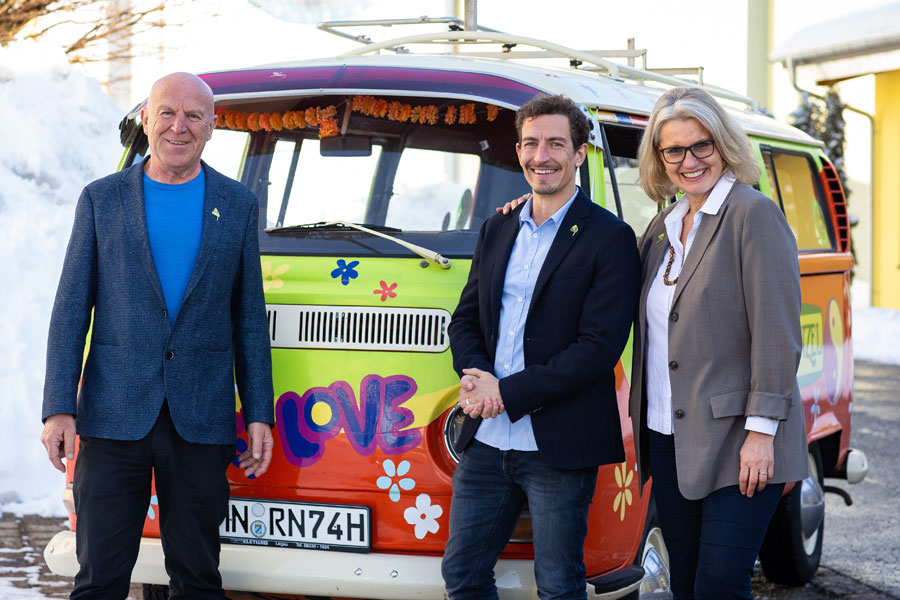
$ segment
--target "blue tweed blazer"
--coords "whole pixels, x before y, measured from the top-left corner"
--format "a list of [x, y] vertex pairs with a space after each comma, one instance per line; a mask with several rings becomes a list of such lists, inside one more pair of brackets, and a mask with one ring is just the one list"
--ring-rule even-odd
[[[189, 442], [226, 445], [235, 441], [235, 381], [242, 402], [244, 422], [274, 422], [270, 348], [258, 248], [258, 201], [246, 187], [220, 174], [204, 163], [205, 189], [203, 227], [200, 250], [175, 323], [171, 326], [149, 242], [143, 194], [143, 162], [89, 184], [81, 194], [50, 321], [42, 418], [61, 413], [75, 414], [78, 435], [132, 441], [148, 435], [166, 398], [178, 433]], [[84, 344], [91, 326], [90, 348], [84, 361]]]

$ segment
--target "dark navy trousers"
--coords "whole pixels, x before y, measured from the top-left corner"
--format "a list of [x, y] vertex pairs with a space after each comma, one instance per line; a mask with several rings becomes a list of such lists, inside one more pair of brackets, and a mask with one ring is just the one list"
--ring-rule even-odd
[[770, 484], [751, 498], [744, 497], [736, 485], [719, 489], [700, 500], [689, 500], [683, 497], [678, 489], [674, 437], [650, 430], [649, 440], [653, 492], [664, 538], [670, 558], [671, 582], [675, 600], [726, 600], [731, 599], [752, 600], [751, 579], [755, 562], [772, 516], [783, 492], [784, 484]]
[[234, 445], [211, 445], [186, 442], [176, 431], [165, 402], [154, 426], [146, 437], [134, 442], [82, 436], [76, 463], [73, 489], [76, 512], [76, 553], [80, 567], [70, 599], [124, 600], [128, 595], [132, 570], [137, 558], [141, 535], [151, 495], [151, 475], [155, 475], [158, 506], [152, 506], [159, 523], [166, 570], [170, 578], [170, 599], [224, 599], [218, 567], [220, 546], [218, 528], [226, 515], [230, 491], [225, 471], [235, 455]]

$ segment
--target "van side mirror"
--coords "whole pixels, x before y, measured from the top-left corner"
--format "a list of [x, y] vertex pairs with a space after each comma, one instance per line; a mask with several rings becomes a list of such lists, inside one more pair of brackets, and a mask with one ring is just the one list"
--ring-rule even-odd
[[319, 148], [321, 156], [329, 157], [366, 156], [372, 156], [372, 147], [371, 138], [365, 136], [351, 135], [349, 136], [343, 136], [327, 137], [320, 140]]

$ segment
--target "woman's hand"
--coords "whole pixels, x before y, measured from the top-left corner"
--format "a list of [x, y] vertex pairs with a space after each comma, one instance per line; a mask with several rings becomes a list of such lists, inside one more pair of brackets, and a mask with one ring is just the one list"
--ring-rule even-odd
[[504, 205], [495, 209], [498, 213], [503, 213], [504, 215], [508, 215], [514, 209], [518, 206], [526, 201], [531, 198], [532, 194], [530, 193], [526, 193], [518, 198], [508, 202]]
[[753, 496], [756, 491], [762, 491], [773, 476], [774, 462], [774, 436], [748, 430], [747, 436], [740, 452], [740, 466], [739, 485], [741, 493], [749, 498]]

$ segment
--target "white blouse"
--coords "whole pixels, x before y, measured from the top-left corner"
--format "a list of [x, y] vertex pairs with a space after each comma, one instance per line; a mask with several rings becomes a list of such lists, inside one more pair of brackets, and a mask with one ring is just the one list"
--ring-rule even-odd
[[[669, 316], [676, 286], [664, 284], [663, 279], [670, 255], [668, 250], [664, 255], [648, 294], [646, 306], [646, 387], [648, 403], [647, 425], [650, 429], [666, 435], [673, 434], [671, 386], [669, 378], [668, 339]], [[676, 254], [668, 276], [671, 282], [679, 276], [704, 214], [716, 215], [736, 180], [730, 172], [720, 178], [695, 216], [684, 247], [681, 242], [683, 219], [689, 209], [689, 201], [684, 197], [678, 200], [674, 208], [665, 218], [666, 235]], [[779, 420], [755, 416], [748, 416], [745, 423], [745, 429], [775, 436]]]

